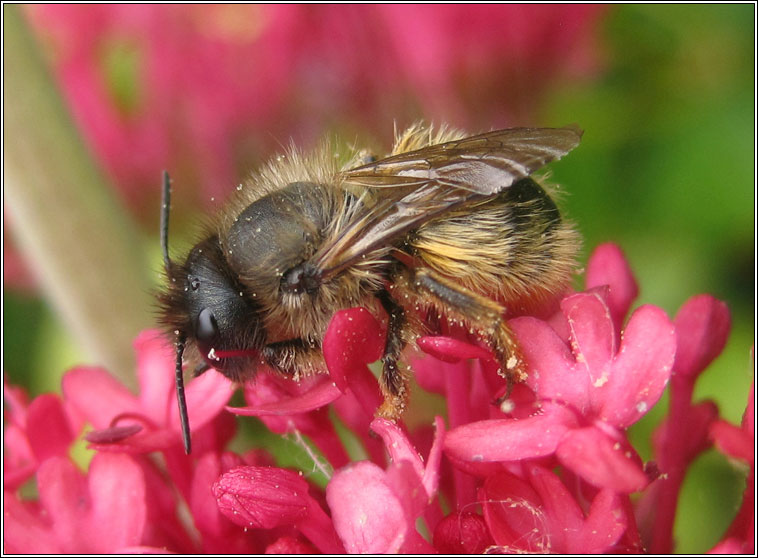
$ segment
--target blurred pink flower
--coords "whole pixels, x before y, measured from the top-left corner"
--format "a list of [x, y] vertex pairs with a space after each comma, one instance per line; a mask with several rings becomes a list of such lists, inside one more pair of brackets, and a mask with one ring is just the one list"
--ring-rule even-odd
[[701, 453], [710, 447], [709, 429], [718, 416], [718, 410], [713, 402], [707, 400], [693, 405], [692, 399], [695, 383], [698, 377], [725, 346], [730, 327], [729, 311], [724, 303], [708, 295], [698, 295], [685, 302], [674, 320], [677, 338], [677, 346], [670, 391], [670, 406], [668, 415], [655, 431], [653, 438], [655, 462], [660, 475], [644, 496], [638, 507], [647, 521], [641, 528], [650, 551], [669, 554], [673, 549], [673, 533], [675, 513], [680, 490], [688, 467]]
[[547, 93], [564, 81], [585, 77], [597, 70], [602, 56], [595, 27], [607, 9], [602, 6], [462, 6], [363, 5], [343, 6], [293, 5], [178, 6], [160, 5], [123, 6], [37, 5], [28, 8], [31, 21], [48, 49], [64, 93], [88, 144], [134, 210], [156, 201], [160, 171], [167, 167], [185, 192], [203, 191], [203, 201], [230, 191], [249, 168], [294, 135], [306, 143], [316, 140], [325, 128], [369, 131], [374, 137], [386, 137], [394, 121], [407, 124], [422, 117], [474, 128], [524, 123], [532, 119]]
[[749, 468], [741, 507], [723, 539], [711, 552], [755, 554], [755, 427], [754, 382], [750, 389], [748, 401], [742, 420], [741, 426], [737, 427], [721, 419], [713, 422], [710, 428], [710, 436], [717, 449], [729, 457], [746, 462]]
[[41, 554], [124, 553], [137, 550], [142, 539], [147, 514], [145, 494], [145, 482], [139, 466], [128, 455], [110, 454], [98, 454], [92, 461], [87, 475], [82, 475], [66, 457], [53, 457], [43, 462], [37, 473], [37, 485], [40, 499], [37, 505], [26, 505], [13, 494], [6, 492], [4, 496], [4, 548], [5, 552]]
[[39, 466], [50, 457], [66, 456], [82, 425], [58, 396], [51, 394], [43, 394], [28, 404], [26, 394], [19, 388], [10, 386], [4, 382], [5, 418], [3, 466], [3, 483], [5, 489], [16, 489], [35, 474]]
[[[127, 451], [133, 453], [147, 453], [158, 450], [177, 450], [181, 444], [181, 433], [173, 376], [166, 372], [173, 369], [174, 357], [172, 349], [159, 331], [150, 330], [140, 333], [135, 343], [138, 358], [137, 372], [140, 388], [139, 396], [135, 396], [103, 369], [79, 367], [66, 374], [63, 380], [63, 391], [66, 401], [97, 430], [86, 436], [100, 451]], [[215, 371], [211, 370], [190, 382], [186, 389], [190, 423], [196, 435], [223, 410], [233, 390], [231, 382]]]

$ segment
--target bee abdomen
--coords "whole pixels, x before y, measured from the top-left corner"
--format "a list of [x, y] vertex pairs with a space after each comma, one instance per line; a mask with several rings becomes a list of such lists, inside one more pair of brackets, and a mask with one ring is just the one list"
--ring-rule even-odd
[[571, 224], [562, 219], [556, 204], [539, 184], [527, 177], [494, 197], [453, 212], [425, 224], [419, 228], [410, 240], [411, 247], [421, 261], [431, 269], [473, 291], [496, 299], [506, 306], [510, 315], [520, 314], [540, 309], [569, 285], [576, 266], [576, 258], [580, 245], [579, 236]]

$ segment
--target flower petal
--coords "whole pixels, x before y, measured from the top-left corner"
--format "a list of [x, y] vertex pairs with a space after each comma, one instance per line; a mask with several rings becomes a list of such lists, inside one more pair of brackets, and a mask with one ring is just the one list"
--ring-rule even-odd
[[622, 344], [618, 355], [614, 361], [608, 383], [598, 389], [597, 399], [603, 402], [598, 414], [601, 419], [620, 428], [628, 427], [649, 411], [660, 397], [670, 378], [676, 349], [676, 336], [674, 327], [663, 310], [651, 305], [646, 305], [637, 309], [631, 316], [623, 334]]
[[436, 358], [427, 354], [420, 357], [410, 358], [410, 364], [416, 383], [425, 391], [439, 394], [444, 396], [447, 391], [447, 382], [441, 366], [442, 362]]
[[51, 532], [49, 519], [42, 514], [36, 513], [26, 502], [20, 501], [14, 493], [5, 490], [3, 497], [3, 552], [10, 554], [61, 554], [65, 552]]
[[137, 359], [137, 374], [140, 388], [139, 397], [144, 414], [148, 416], [158, 424], [167, 424], [168, 401], [174, 390], [175, 383], [173, 371], [175, 366], [175, 356], [174, 349], [168, 341], [163, 333], [157, 330], [146, 330], [139, 333], [134, 342], [134, 347]]
[[309, 543], [299, 538], [288, 536], [283, 536], [267, 546], [264, 553], [275, 555], [309, 555], [313, 556], [318, 553], [317, 549]]
[[424, 352], [444, 362], [453, 363], [468, 359], [494, 359], [493, 355], [491, 351], [473, 344], [446, 336], [426, 336], [418, 339], [417, 344]]
[[568, 321], [570, 332], [570, 342], [578, 367], [586, 370], [589, 382], [590, 403], [594, 409], [597, 405], [592, 388], [605, 383], [609, 380], [611, 362], [616, 350], [616, 341], [614, 328], [609, 309], [604, 298], [597, 293], [580, 293], [566, 298], [561, 301], [561, 308]]
[[332, 318], [325, 334], [323, 344], [323, 354], [330, 376], [342, 392], [349, 387], [369, 415], [373, 415], [382, 400], [377, 383], [367, 364], [374, 362], [382, 356], [384, 350], [385, 334], [380, 324], [372, 314], [363, 308], [352, 308], [337, 312]]
[[444, 422], [440, 416], [435, 416], [435, 434], [433, 443], [427, 461], [422, 480], [428, 496], [430, 499], [436, 494], [439, 484], [441, 459], [444, 440], [446, 434]]
[[81, 546], [81, 539], [80, 526], [86, 519], [85, 515], [89, 504], [85, 477], [66, 457], [54, 457], [45, 461], [37, 471], [37, 481], [41, 506], [46, 511], [52, 526], [53, 533], [61, 546], [62, 552], [67, 553], [83, 552], [85, 548], [91, 550], [89, 546]]
[[241, 466], [224, 473], [213, 486], [213, 492], [222, 513], [233, 522], [244, 527], [271, 529], [275, 527], [292, 524], [306, 517], [308, 513], [308, 486], [304, 479], [296, 473], [276, 467]]
[[450, 514], [441, 520], [435, 528], [433, 538], [434, 546], [437, 551], [442, 554], [482, 554], [486, 548], [493, 545], [494, 541], [482, 516], [474, 513], [458, 511]]
[[581, 529], [584, 519], [582, 511], [574, 498], [558, 476], [551, 471], [536, 465], [527, 466], [529, 482], [541, 500], [545, 519], [543, 529], [545, 536], [549, 535], [550, 547], [553, 552], [578, 552], [569, 550], [571, 546], [571, 539], [575, 533]]
[[342, 393], [327, 376], [316, 376], [295, 381], [270, 374], [262, 374], [257, 377], [255, 382], [248, 382], [244, 388], [245, 398], [251, 406], [240, 408], [227, 408], [236, 414], [259, 416], [268, 429], [278, 434], [288, 434], [294, 431], [298, 431], [308, 436], [321, 450], [334, 467], [346, 465], [349, 459], [336, 433], [325, 404], [329, 401], [342, 397]]
[[404, 460], [409, 462], [413, 467], [420, 479], [424, 473], [424, 466], [423, 461], [404, 431], [395, 422], [382, 418], [375, 418], [371, 424], [371, 429], [381, 437], [390, 456], [392, 462], [398, 463]]
[[755, 439], [741, 428], [731, 424], [723, 419], [719, 419], [710, 425], [710, 435], [719, 451], [728, 456], [745, 461], [747, 463], [752, 463], [754, 458], [754, 445]]
[[212, 486], [225, 470], [242, 465], [242, 459], [233, 453], [225, 453], [223, 457], [212, 452], [208, 452], [198, 459], [192, 479], [192, 490], [189, 501], [195, 527], [205, 536], [210, 536], [217, 540], [227, 536], [233, 536], [230, 527], [234, 527], [221, 512], [216, 504], [216, 499], [212, 491]]
[[[283, 394], [269, 401], [264, 400], [244, 407], [226, 407], [230, 412], [241, 415], [251, 416], [286, 415], [308, 412], [322, 407], [332, 402], [342, 395], [342, 392], [330, 378], [322, 376], [306, 390], [296, 395], [288, 396]], [[253, 387], [246, 389], [246, 395], [250, 392], [260, 395], [262, 391], [262, 384], [269, 379], [262, 377], [258, 378]]]
[[640, 460], [633, 448], [624, 440], [611, 438], [597, 427], [593, 426], [572, 430], [565, 435], [558, 445], [556, 455], [561, 463], [591, 484], [601, 488], [609, 488], [619, 492], [629, 493], [643, 489], [649, 482], [642, 468]]
[[621, 249], [613, 243], [608, 243], [597, 246], [588, 260], [585, 281], [587, 290], [605, 285], [609, 286], [607, 300], [616, 332], [621, 331], [624, 319], [639, 291], [637, 283], [629, 265]]
[[397, 552], [404, 543], [409, 526], [400, 498], [390, 486], [383, 470], [371, 462], [363, 461], [351, 465], [338, 471], [327, 485], [326, 496], [336, 530], [348, 553], [363, 553], [376, 554]]
[[552, 454], [567, 431], [576, 425], [576, 419], [573, 413], [562, 405], [547, 402], [542, 404], [542, 413], [531, 417], [517, 420], [505, 419], [486, 420], [467, 424], [454, 429], [447, 433], [444, 443], [445, 453], [458, 460], [481, 462], [494, 461], [510, 461], [538, 457]]
[[602, 489], [593, 500], [588, 515], [581, 528], [569, 537], [566, 552], [570, 554], [598, 554], [607, 553], [619, 540], [627, 528], [627, 518], [622, 505], [621, 498], [615, 491], [608, 489]]
[[147, 514], [145, 480], [141, 469], [129, 455], [100, 453], [95, 456], [90, 464], [88, 479], [91, 508], [88, 522], [79, 526], [82, 531], [93, 525], [98, 526], [88, 535], [97, 540], [97, 545], [91, 549], [95, 552], [106, 552], [140, 544], [145, 527]]
[[62, 388], [65, 400], [84, 416], [96, 429], [109, 428], [112, 419], [116, 416], [123, 413], [142, 414], [142, 410], [139, 400], [124, 386], [104, 369], [95, 367], [77, 367], [66, 373], [62, 380]]
[[145, 524], [146, 510], [144, 477], [139, 467], [129, 456], [121, 454], [97, 454], [93, 459], [86, 479], [68, 459], [58, 457], [47, 460], [39, 469], [38, 482], [40, 501], [49, 514], [55, 534], [65, 553], [105, 553], [140, 544]]
[[[235, 388], [231, 381], [213, 369], [210, 369], [187, 384], [185, 389], [187, 406], [191, 428], [197, 430], [215, 418], [225, 407]], [[170, 406], [170, 420], [169, 425], [174, 431], [180, 432], [179, 412], [176, 395], [173, 391], [168, 401]]]
[[481, 489], [480, 496], [485, 520], [491, 534], [497, 545], [502, 546], [505, 552], [550, 552], [550, 541], [546, 528], [545, 515], [538, 495], [532, 487], [525, 481], [508, 472], [502, 472], [488, 478]]
[[337, 386], [344, 391], [349, 386], [349, 377], [354, 369], [376, 361], [382, 356], [384, 348], [384, 334], [381, 325], [369, 311], [360, 307], [338, 311], [331, 319], [323, 340], [323, 354], [331, 376]]
[[542, 399], [560, 401], [572, 406], [580, 412], [584, 412], [589, 406], [588, 393], [589, 377], [584, 367], [577, 365], [567, 345], [546, 322], [530, 317], [520, 317], [509, 321], [509, 325], [517, 336], [519, 345], [528, 367], [527, 385]]
[[[718, 416], [718, 409], [713, 401], [703, 401], [702, 402], [682, 408], [680, 413], [675, 416], [668, 415], [655, 430], [653, 436], [653, 446], [658, 466], [665, 472], [669, 472], [673, 468], [679, 468], [695, 459], [702, 452], [707, 450], [710, 446], [709, 430]], [[752, 455], [752, 441], [750, 445]]]
[[730, 329], [731, 324], [729, 311], [726, 304], [708, 295], [698, 295], [689, 299], [678, 312], [674, 320], [677, 339], [676, 359], [674, 365], [675, 374], [695, 375], [703, 371], [724, 348]]
[[37, 461], [41, 462], [52, 456], [67, 456], [69, 447], [75, 439], [76, 435], [73, 431], [68, 417], [64, 409], [63, 404], [59, 397], [49, 394], [44, 394], [35, 398], [29, 406], [27, 412], [26, 426], [29, 443]]

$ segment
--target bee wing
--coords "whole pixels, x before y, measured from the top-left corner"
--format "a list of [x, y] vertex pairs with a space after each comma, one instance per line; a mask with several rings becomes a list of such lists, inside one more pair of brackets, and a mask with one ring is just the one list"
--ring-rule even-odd
[[403, 234], [448, 211], [474, 201], [495, 195], [549, 163], [560, 158], [579, 144], [582, 132], [576, 125], [561, 128], [515, 128], [495, 131], [399, 154], [346, 171], [341, 176], [345, 183], [383, 190], [377, 202], [354, 215], [333, 241], [321, 247], [312, 260], [323, 278], [336, 274], [375, 249], [389, 245]]
[[421, 186], [432, 182], [442, 187], [454, 188], [484, 195], [496, 194], [517, 181], [528, 176], [548, 163], [560, 158], [578, 145], [583, 133], [575, 124], [562, 128], [513, 128], [491, 132], [440, 144], [433, 145], [414, 151], [402, 153], [348, 171], [343, 175], [346, 182], [367, 187], [384, 187]]

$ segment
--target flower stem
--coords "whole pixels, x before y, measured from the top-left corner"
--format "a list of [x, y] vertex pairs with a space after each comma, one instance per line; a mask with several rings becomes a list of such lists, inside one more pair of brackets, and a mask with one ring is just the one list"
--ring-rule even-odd
[[11, 214], [16, 240], [49, 298], [79, 342], [95, 361], [105, 366], [131, 388], [136, 384], [131, 342], [151, 320], [146, 262], [138, 249], [139, 235], [91, 158], [72, 122], [26, 23], [21, 6], [4, 5], [4, 140], [4, 185], [5, 203]]

